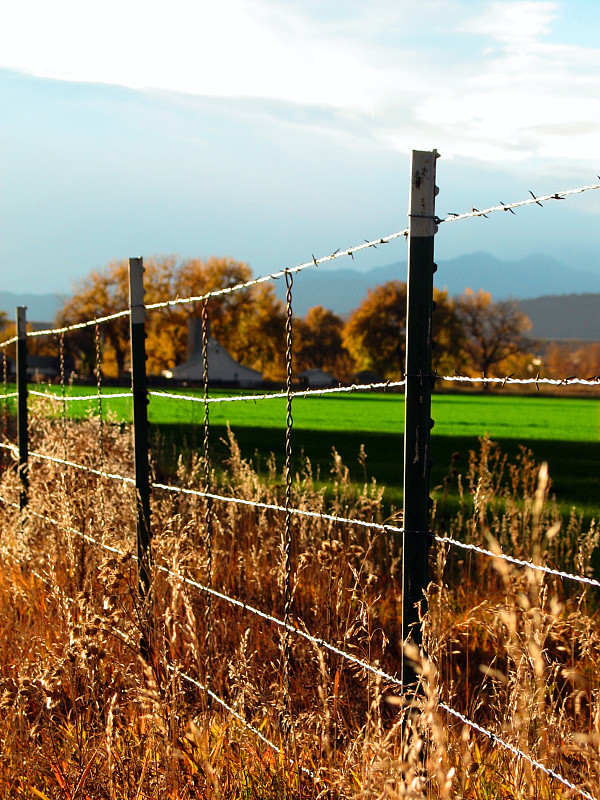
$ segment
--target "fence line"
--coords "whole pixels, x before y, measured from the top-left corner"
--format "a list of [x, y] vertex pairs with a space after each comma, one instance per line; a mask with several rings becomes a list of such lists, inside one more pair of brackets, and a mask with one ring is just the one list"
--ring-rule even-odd
[[[404, 386], [406, 381], [390, 382], [291, 392], [291, 328], [288, 332], [286, 356], [288, 383], [286, 393], [210, 398], [206, 394], [207, 382], [205, 373], [205, 395], [203, 399], [163, 392], [148, 392], [151, 396], [205, 403], [205, 410], [211, 402], [254, 401], [281, 398], [287, 398], [286, 439], [286, 506], [253, 501], [159, 483], [150, 483], [152, 488], [216, 501], [239, 504], [285, 514], [286, 522], [285, 548], [286, 574], [289, 582], [290, 571], [289, 554], [290, 533], [289, 522], [293, 513], [334, 523], [355, 525], [386, 532], [406, 534], [424, 534], [441, 544], [465, 549], [488, 557], [497, 558], [520, 567], [537, 570], [553, 576], [577, 581], [590, 586], [600, 587], [600, 581], [567, 573], [473, 545], [467, 545], [447, 537], [434, 536], [429, 530], [414, 531], [390, 525], [351, 519], [297, 509], [291, 506], [291, 472], [289, 462], [291, 454], [290, 436], [292, 423], [291, 400], [297, 397], [317, 396], [347, 392], [382, 389]], [[292, 625], [290, 621], [290, 608], [286, 593], [284, 621], [270, 615], [203, 584], [175, 573], [157, 564], [156, 569], [203, 592], [258, 615], [281, 628], [286, 634], [291, 633], [304, 638], [316, 646], [325, 648], [393, 685], [406, 687], [405, 676], [398, 678]], [[385, 237], [317, 259], [269, 275], [199, 296], [169, 300], [144, 306], [147, 311], [188, 303], [205, 301], [211, 297], [221, 296], [285, 276], [288, 286], [287, 319], [291, 321], [291, 275], [334, 259], [349, 255], [353, 258], [355, 253], [410, 234], [410, 228]], [[591, 795], [571, 783], [561, 775], [440, 701], [437, 705], [462, 722], [567, 787], [589, 800], [595, 800]], [[594, 386], [600, 384], [600, 376], [584, 379], [573, 376], [561, 380], [537, 378], [519, 379], [511, 375], [504, 378], [470, 378], [458, 375], [450, 376], [425, 375], [421, 373], [407, 378], [427, 377], [450, 382], [464, 382], [487, 385], [527, 384], [560, 386], [575, 385]], [[600, 188], [599, 183], [540, 197], [531, 194], [531, 198], [482, 210], [475, 209], [465, 214], [451, 214], [443, 220], [435, 216], [421, 216], [421, 223], [430, 220], [435, 224], [486, 215], [498, 211], [508, 211], [514, 213], [514, 209], [551, 200], [560, 200], [570, 195]], [[101, 477], [136, 485], [135, 479], [85, 466], [71, 461], [35, 452], [28, 452], [32, 458], [82, 470]], [[30, 332], [25, 336], [38, 336], [65, 333], [95, 325], [116, 319], [133, 315], [130, 309], [61, 328]], [[67, 399], [86, 400], [97, 398], [100, 417], [102, 417], [101, 398], [132, 397], [132, 393], [102, 393], [98, 375], [97, 395], [65, 398], [63, 374], [63, 396], [54, 396], [49, 392], [30, 391], [33, 396], [49, 397], [63, 404], [63, 417]], [[278, 753], [282, 751], [248, 723], [209, 688], [181, 672], [183, 679], [195, 685], [236, 717]], [[116, 554], [124, 555], [119, 551], [67, 525], [67, 529]], [[42, 515], [30, 509], [30, 513], [54, 524], [62, 524], [46, 515]], [[10, 444], [0, 443], [0, 447], [19, 454], [19, 448]], [[0, 501], [23, 511], [23, 505], [9, 502], [0, 496]], [[17, 341], [15, 337], [0, 344], [1, 349]], [[5, 392], [1, 399], [20, 397], [18, 392], [9, 395]], [[312, 771], [302, 768], [310, 777], [316, 778]], [[141, 566], [140, 553], [134, 557]], [[284, 674], [289, 656], [285, 656]]]
[[[449, 537], [432, 536], [438, 543], [471, 551], [492, 558], [501, 560], [520, 567], [600, 588], [600, 581], [535, 563], [502, 553], [494, 552], [476, 545], [464, 543]], [[192, 496], [264, 510], [284, 513], [288, 510], [285, 506], [212, 493], [186, 487], [182, 487], [156, 482], [152, 482], [152, 488], [184, 495]], [[289, 510], [291, 514], [343, 525], [349, 525], [386, 533], [403, 534], [405, 529], [395, 525], [333, 515], [291, 507]], [[91, 467], [56, 457], [32, 451], [29, 456], [39, 459], [81, 470], [100, 477], [123, 482], [132, 485], [136, 484], [134, 478], [95, 469]], [[18, 454], [18, 447], [0, 442], [0, 447]]]
[[[203, 301], [208, 299], [233, 293], [263, 283], [276, 280], [288, 274], [295, 274], [309, 268], [318, 266], [336, 259], [348, 256], [354, 257], [355, 253], [385, 244], [402, 237], [407, 238], [410, 230], [406, 228], [389, 235], [371, 240], [366, 240], [361, 244], [343, 250], [339, 249], [330, 255], [318, 258], [313, 255], [311, 260], [289, 268], [283, 268], [267, 275], [200, 295], [158, 302], [145, 305], [147, 311]], [[540, 201], [559, 200], [575, 194], [600, 189], [600, 184], [589, 184], [574, 189], [564, 190], [538, 197], [533, 196], [523, 200], [491, 207], [481, 210], [473, 208], [470, 212], [451, 214], [444, 218], [435, 217], [436, 224], [459, 221], [467, 218], [484, 216], [499, 211], [511, 211], [516, 208], [535, 204], [540, 205]], [[62, 334], [129, 316], [130, 308], [121, 311], [60, 327], [35, 331], [27, 331], [27, 337], [37, 337], [54, 334]], [[0, 342], [0, 349], [16, 342], [16, 337]]]
[[[475, 377], [459, 375], [435, 375], [435, 380], [443, 382], [495, 385], [502, 389], [507, 385], [520, 386], [534, 385], [538, 387], [544, 385], [557, 387], [566, 386], [600, 386], [600, 375], [582, 379], [572, 376], [557, 379], [536, 377], [532, 378], [517, 378], [512, 375], [500, 377]], [[148, 395], [152, 397], [202, 404], [217, 404], [241, 402], [257, 402], [265, 400], [285, 400], [287, 396], [285, 391], [258, 394], [232, 395], [205, 398], [193, 395], [149, 390]], [[375, 383], [343, 385], [332, 387], [291, 391], [291, 398], [315, 398], [323, 396], [351, 393], [385, 391], [389, 389], [403, 388], [406, 384], [406, 379], [394, 381], [389, 380]], [[105, 391], [100, 394], [70, 395], [62, 396], [50, 391], [29, 390], [28, 394], [56, 403], [85, 402], [97, 402], [98, 396], [105, 400], [133, 398], [132, 392], [116, 392]], [[18, 397], [18, 392], [0, 394], [0, 400], [6, 400]]]

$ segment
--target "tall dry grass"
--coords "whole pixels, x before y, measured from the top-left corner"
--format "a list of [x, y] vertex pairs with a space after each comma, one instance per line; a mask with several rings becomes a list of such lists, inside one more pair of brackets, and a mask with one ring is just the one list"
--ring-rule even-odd
[[[28, 513], [18, 514], [18, 475], [5, 450], [1, 479], [0, 666], [0, 794], [7, 797], [88, 798], [456, 798], [568, 797], [564, 786], [503, 747], [457, 721], [439, 703], [449, 705], [594, 796], [600, 781], [600, 635], [595, 591], [483, 556], [441, 547], [432, 550], [429, 613], [424, 620], [425, 654], [413, 653], [421, 678], [420, 691], [408, 701], [399, 696], [397, 685], [368, 673], [359, 665], [295, 635], [290, 635], [289, 699], [284, 690], [280, 629], [271, 621], [214, 596], [208, 609], [206, 592], [187, 582], [209, 583], [204, 499], [155, 490], [152, 501], [154, 581], [148, 608], [139, 602], [134, 554], [135, 494], [130, 485], [33, 459]], [[292, 517], [291, 583], [293, 624], [392, 675], [399, 672], [401, 645], [401, 543], [391, 535], [308, 517]], [[511, 464], [494, 444], [484, 439], [465, 465], [455, 460], [437, 496], [433, 519], [436, 532], [540, 562], [589, 573], [599, 533], [594, 525], [583, 531], [579, 516], [560, 521], [546, 476], [526, 450]], [[212, 585], [219, 592], [279, 619], [283, 618], [282, 514], [233, 504], [213, 504]], [[294, 507], [382, 522], [382, 488], [372, 482], [356, 488], [338, 456], [333, 452], [329, 501], [307, 462], [292, 484]], [[39, 412], [31, 420], [31, 449], [97, 467], [100, 454], [96, 419], [66, 425]], [[227, 470], [212, 477], [221, 493], [264, 503], [282, 503], [285, 486], [272, 461], [268, 478], [261, 479], [230, 438]], [[132, 475], [130, 430], [126, 426], [104, 425], [104, 470]], [[199, 457], [181, 468], [175, 479], [180, 486], [202, 489], [203, 465]], [[140, 639], [149, 618], [151, 643], [146, 659], [141, 657]], [[198, 686], [206, 684], [236, 712], [233, 716]], [[459, 489], [460, 509], [449, 512], [448, 490]], [[280, 749], [271, 749], [245, 722]]]

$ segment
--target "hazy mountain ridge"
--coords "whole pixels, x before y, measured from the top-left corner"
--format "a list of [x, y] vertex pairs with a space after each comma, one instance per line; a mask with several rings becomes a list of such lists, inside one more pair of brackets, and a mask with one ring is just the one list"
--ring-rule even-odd
[[[438, 269], [434, 277], [434, 284], [439, 288], [446, 289], [451, 296], [459, 295], [468, 287], [475, 291], [482, 289], [490, 292], [495, 300], [510, 298], [520, 299], [571, 293], [596, 293], [600, 288], [600, 275], [588, 271], [570, 268], [549, 256], [534, 254], [515, 261], [504, 261], [486, 252], [477, 252], [450, 259], [438, 259]], [[358, 306], [369, 289], [391, 280], [407, 280], [407, 262], [403, 261], [375, 268], [367, 272], [361, 272], [348, 268], [321, 268], [317, 270], [305, 270], [294, 279], [294, 311], [302, 316], [312, 306], [320, 304], [340, 314], [346, 314]], [[285, 288], [278, 281], [275, 285], [276, 294], [283, 300], [285, 296]]]
[[[478, 252], [451, 259], [439, 259], [434, 281], [436, 286], [447, 289], [452, 297], [461, 294], [467, 287], [489, 291], [495, 300], [515, 298], [532, 321], [531, 336], [535, 338], [600, 340], [600, 276], [589, 271], [573, 269], [545, 255], [535, 254], [516, 261], [504, 261], [488, 253]], [[398, 262], [363, 272], [348, 267], [308, 269], [298, 274], [294, 281], [293, 307], [296, 314], [302, 316], [313, 306], [321, 305], [345, 316], [360, 304], [369, 289], [391, 280], [406, 280], [407, 262]], [[52, 321], [68, 295], [62, 294], [16, 293], [0, 291], [0, 308], [6, 311], [10, 320], [14, 319], [16, 305], [27, 305], [27, 318], [32, 321]], [[280, 299], [285, 300], [285, 284], [280, 280], [274, 283], [275, 292]]]
[[4, 310], [12, 322], [15, 319], [17, 306], [27, 306], [27, 319], [31, 321], [51, 321], [55, 319], [56, 314], [62, 307], [65, 301], [69, 295], [54, 293], [39, 294], [31, 293], [15, 293], [7, 291], [0, 291], [0, 310]]
[[600, 341], [600, 294], [587, 293], [544, 296], [536, 298], [520, 300], [519, 306], [532, 322], [532, 327], [528, 334], [532, 338], [541, 339], [564, 340], [574, 339], [579, 340]]

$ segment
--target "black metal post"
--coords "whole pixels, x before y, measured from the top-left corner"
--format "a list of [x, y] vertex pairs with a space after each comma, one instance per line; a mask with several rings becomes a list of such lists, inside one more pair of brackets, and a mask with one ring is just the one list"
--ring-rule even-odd
[[150, 477], [148, 427], [148, 400], [146, 370], [145, 325], [146, 312], [144, 302], [143, 273], [143, 258], [129, 258], [130, 318], [131, 369], [133, 400], [133, 425], [135, 476], [137, 496], [137, 535], [138, 583], [140, 598], [143, 604], [148, 604], [151, 582], [151, 539], [150, 516]]
[[[403, 552], [403, 606], [402, 637], [405, 644], [410, 641], [419, 647], [422, 643], [419, 615], [425, 612], [425, 594], [428, 583], [428, 557], [430, 533], [429, 512], [430, 508], [429, 487], [430, 456], [431, 394], [434, 381], [431, 362], [432, 334], [434, 251], [434, 235], [437, 230], [435, 214], [435, 180], [436, 152], [412, 151], [407, 302], [405, 414]], [[403, 690], [407, 690], [417, 682], [412, 660], [403, 653], [402, 662]]]
[[17, 333], [16, 350], [16, 363], [17, 391], [18, 395], [17, 402], [17, 418], [20, 484], [19, 503], [21, 511], [27, 506], [29, 486], [28, 459], [28, 425], [27, 402], [28, 398], [27, 381], [27, 349], [26, 326], [26, 306], [18, 306], [16, 310]]

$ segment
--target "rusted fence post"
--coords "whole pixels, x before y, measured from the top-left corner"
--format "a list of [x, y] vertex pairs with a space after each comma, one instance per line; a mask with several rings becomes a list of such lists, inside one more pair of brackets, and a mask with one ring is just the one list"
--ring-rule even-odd
[[[419, 614], [425, 612], [425, 592], [428, 582], [428, 557], [430, 533], [429, 514], [430, 509], [429, 486], [430, 458], [431, 396], [434, 379], [431, 366], [434, 261], [434, 236], [437, 230], [435, 211], [435, 179], [437, 151], [413, 151], [411, 169], [406, 339], [405, 421], [403, 527], [403, 606], [402, 637], [404, 643], [410, 641], [419, 646], [422, 642]], [[404, 691], [416, 684], [416, 675], [411, 661], [403, 652], [402, 661], [402, 682]]]

